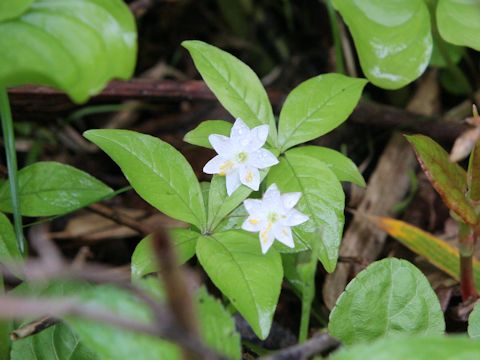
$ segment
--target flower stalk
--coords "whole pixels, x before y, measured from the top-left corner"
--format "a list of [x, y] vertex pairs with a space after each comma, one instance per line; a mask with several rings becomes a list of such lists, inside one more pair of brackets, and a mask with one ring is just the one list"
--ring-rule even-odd
[[459, 233], [460, 271], [460, 280], [462, 300], [465, 302], [479, 297], [476, 289], [473, 268], [473, 254], [476, 236], [475, 231], [466, 224], [460, 223]]
[[24, 239], [22, 227], [22, 220], [20, 208], [20, 201], [18, 191], [17, 159], [16, 157], [15, 140], [11, 110], [7, 90], [4, 88], [0, 88], [0, 114], [2, 126], [3, 137], [6, 155], [8, 174], [8, 179], [10, 187], [10, 193], [11, 197], [15, 231], [19, 250], [22, 255], [25, 251]]

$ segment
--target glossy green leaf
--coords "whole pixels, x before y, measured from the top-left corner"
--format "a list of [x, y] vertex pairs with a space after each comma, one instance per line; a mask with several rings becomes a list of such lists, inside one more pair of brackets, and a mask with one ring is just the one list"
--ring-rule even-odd
[[433, 140], [426, 136], [422, 135], [413, 135], [411, 136], [406, 136], [407, 140], [411, 143], [415, 150], [418, 159], [423, 169], [433, 186], [440, 195], [445, 204], [468, 224], [476, 224], [477, 218], [474, 209], [467, 199], [465, 195], [467, 188], [467, 174], [458, 164], [450, 162], [448, 153], [438, 144]]
[[414, 0], [391, 1], [371, 0], [333, 0], [334, 7], [339, 11], [351, 32], [363, 71], [368, 79], [377, 86], [387, 89], [397, 89], [403, 87], [417, 78], [423, 73], [429, 63], [432, 51], [432, 39], [430, 25], [430, 17], [428, 9], [424, 1]]
[[469, 316], [468, 323], [468, 333], [470, 337], [476, 339], [480, 339], [480, 303], [477, 303], [474, 308], [474, 309]]
[[258, 235], [238, 230], [231, 230], [209, 236], [200, 237], [197, 243], [197, 256], [202, 266], [213, 282], [231, 302], [251, 326], [259, 338], [264, 339], [268, 336], [281, 289], [283, 273], [280, 255], [272, 249], [266, 254], [262, 256]]
[[366, 186], [365, 180], [354, 162], [338, 151], [324, 147], [316, 146], [301, 146], [303, 147], [296, 148], [289, 151], [289, 154], [297, 154], [312, 157], [321, 161], [324, 162], [340, 181], [350, 182], [359, 186], [364, 187]]
[[[0, 262], [3, 260], [11, 261], [17, 259], [21, 259], [22, 257], [17, 245], [15, 233], [12, 225], [7, 217], [2, 213], [0, 213]], [[0, 277], [0, 282], [3, 281]]]
[[[71, 166], [55, 162], [37, 162], [22, 169], [18, 172], [20, 205], [22, 215], [35, 217], [38, 216], [52, 216], [64, 214], [79, 209], [104, 198], [113, 192], [113, 190], [95, 178], [84, 172]], [[12, 212], [10, 192], [10, 187], [8, 183], [5, 183], [0, 186], [0, 211]]]
[[474, 0], [439, 0], [438, 3], [436, 13], [438, 30], [443, 39], [450, 43], [457, 45], [470, 47], [476, 50], [480, 50], [480, 40], [478, 36], [480, 29], [480, 7], [478, 1]]
[[166, 142], [154, 137], [127, 130], [91, 130], [84, 133], [85, 137], [96, 144], [104, 151], [117, 163], [132, 186], [139, 195], [150, 204], [171, 217], [194, 225], [203, 230], [206, 223], [206, 216], [202, 193], [199, 183], [191, 167], [182, 154]]
[[24, 0], [8, 1], [4, 1], [0, 2], [0, 22], [3, 21], [14, 18], [20, 15], [28, 9], [30, 5], [34, 0]]
[[218, 134], [226, 136], [230, 136], [230, 131], [232, 127], [232, 123], [222, 120], [206, 120], [201, 123], [194, 129], [190, 131], [185, 135], [183, 140], [188, 143], [199, 146], [212, 149], [212, 147], [208, 139], [209, 135], [214, 134]]
[[49, 328], [35, 335], [13, 342], [11, 353], [11, 360], [99, 360], [100, 358], [92, 351], [83, 345], [76, 334], [65, 324], [60, 324]]
[[90, 96], [98, 92], [112, 78], [129, 78], [133, 73], [136, 56], [136, 27], [134, 19], [126, 4], [120, 0], [36, 0], [30, 3], [28, 9], [24, 13], [18, 0], [12, 1], [15, 5], [2, 5], [1, 10], [6, 7], [18, 16], [7, 21], [0, 21], [0, 46], [3, 50], [0, 59], [0, 85], [5, 87], [33, 83], [52, 86], [64, 90], [75, 102], [83, 102]]
[[[132, 255], [131, 264], [132, 278], [140, 278], [150, 273], [158, 271], [158, 263], [152, 248], [152, 240], [151, 236], [147, 236], [138, 243]], [[178, 263], [183, 264], [195, 255], [196, 241], [200, 235], [199, 233], [188, 229], [179, 228], [169, 230], [170, 239], [177, 255]]]
[[217, 97], [220, 102], [235, 118], [241, 118], [249, 127], [253, 127], [264, 124], [269, 125], [269, 142], [274, 145], [276, 142], [276, 127], [272, 109], [266, 92], [258, 77], [251, 68], [232, 55], [211, 45], [196, 40], [194, 41], [184, 41], [182, 44], [190, 53], [197, 69], [208, 86]]
[[241, 359], [241, 345], [240, 336], [236, 330], [234, 320], [219, 301], [210, 296], [203, 286], [197, 293], [197, 305], [200, 327], [200, 332], [204, 340], [211, 348], [224, 355], [229, 359]]
[[356, 346], [346, 347], [329, 357], [330, 360], [408, 360], [423, 360], [427, 359], [450, 360], [464, 360], [480, 358], [480, 348], [476, 342], [465, 337], [455, 336], [443, 337], [445, 336], [427, 337], [412, 336], [410, 337], [396, 337], [381, 339], [372, 343], [354, 345]]
[[312, 78], [304, 82], [294, 89], [288, 96], [281, 111], [279, 121], [279, 143], [283, 151], [295, 145], [314, 139], [331, 131], [345, 121], [357, 104], [367, 80], [352, 78], [339, 74], [327, 74]]
[[[424, 257], [433, 265], [446, 273], [456, 280], [460, 280], [460, 257], [458, 248], [455, 247], [443, 240], [414, 226], [399, 220], [389, 218], [368, 216], [368, 219], [372, 221], [380, 228], [414, 252], [419, 255]], [[477, 289], [480, 291], [480, 262], [474, 257], [473, 264], [474, 277]]]
[[469, 163], [467, 178], [468, 188], [468, 198], [474, 201], [480, 201], [480, 141], [477, 141], [473, 150], [470, 156]]
[[348, 345], [367, 341], [371, 341], [384, 336], [397, 334], [422, 335], [442, 335], [446, 327], [438, 299], [425, 276], [413, 265], [407, 261], [393, 258], [388, 258], [373, 263], [360, 273], [349, 283], [337, 302], [330, 315], [329, 324], [329, 333]]
[[[342, 236], [344, 221], [344, 194], [341, 184], [335, 175], [325, 163], [315, 158], [305, 155], [300, 151], [290, 150], [280, 159], [280, 163], [271, 169], [267, 177], [267, 184], [276, 183], [281, 192], [301, 192], [302, 196], [296, 208], [310, 217], [309, 221], [292, 228], [294, 235], [307, 245], [314, 241], [320, 241], [321, 245], [319, 253], [319, 259], [327, 271], [331, 272], [335, 269], [338, 257], [339, 246]], [[295, 248], [299, 251], [305, 248], [296, 244]]]

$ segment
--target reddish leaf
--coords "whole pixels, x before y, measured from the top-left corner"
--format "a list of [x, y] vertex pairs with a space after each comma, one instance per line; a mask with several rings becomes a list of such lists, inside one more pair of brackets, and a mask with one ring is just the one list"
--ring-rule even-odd
[[[414, 252], [424, 257], [432, 264], [449, 275], [456, 280], [460, 280], [460, 267], [459, 252], [457, 248], [452, 246], [444, 241], [416, 227], [404, 222], [390, 218], [384, 217], [367, 216], [369, 220], [373, 222], [380, 228]], [[476, 287], [480, 292], [480, 262], [475, 258], [473, 264]]]
[[442, 198], [445, 204], [461, 218], [466, 223], [475, 225], [477, 221], [477, 216], [474, 209], [465, 195], [467, 188], [467, 179], [466, 172], [457, 164], [450, 162], [448, 153], [438, 144], [433, 140], [426, 136], [420, 135], [415, 135], [411, 136], [406, 136], [407, 140], [413, 145], [418, 159], [423, 169], [433, 186]]

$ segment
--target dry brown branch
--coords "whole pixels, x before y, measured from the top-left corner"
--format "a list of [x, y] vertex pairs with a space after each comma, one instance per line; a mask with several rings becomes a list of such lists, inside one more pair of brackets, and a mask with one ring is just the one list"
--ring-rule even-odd
[[[11, 332], [10, 336], [12, 341], [14, 341], [28, 337], [36, 334], [50, 327], [59, 323], [59, 320], [55, 318], [46, 316], [48, 317], [43, 317], [37, 320], [30, 322], [23, 326]], [[0, 297], [0, 302], [2, 300]]]

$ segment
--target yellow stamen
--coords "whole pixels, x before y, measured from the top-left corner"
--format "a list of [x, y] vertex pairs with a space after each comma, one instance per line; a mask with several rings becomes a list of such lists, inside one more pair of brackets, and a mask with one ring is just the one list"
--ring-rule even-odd
[[220, 166], [219, 176], [225, 176], [228, 171], [232, 169], [234, 165], [233, 161], [229, 160]]
[[259, 221], [256, 219], [250, 219], [249, 222], [250, 224], [254, 225], [258, 224]]
[[253, 173], [250, 171], [249, 170], [245, 176], [245, 180], [249, 183], [253, 181]]
[[262, 243], [265, 244], [268, 242], [268, 234], [271, 229], [273, 225], [273, 223], [271, 222], [269, 222], [264, 230], [260, 232], [260, 235]]

